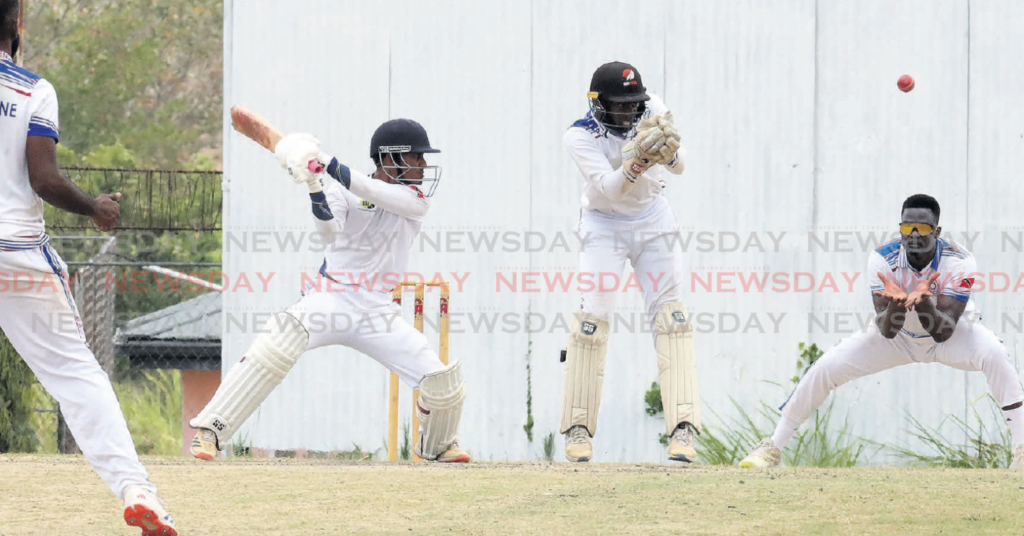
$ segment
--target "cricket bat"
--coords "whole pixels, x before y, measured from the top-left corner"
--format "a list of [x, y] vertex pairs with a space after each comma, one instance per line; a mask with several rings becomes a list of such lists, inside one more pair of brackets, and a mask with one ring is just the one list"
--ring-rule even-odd
[[[249, 109], [236, 105], [231, 108], [231, 114], [233, 129], [257, 143], [269, 151], [274, 153], [277, 143], [282, 139], [283, 134], [262, 117]], [[315, 174], [323, 173], [323, 167], [317, 160], [311, 159], [308, 164], [309, 170]]]

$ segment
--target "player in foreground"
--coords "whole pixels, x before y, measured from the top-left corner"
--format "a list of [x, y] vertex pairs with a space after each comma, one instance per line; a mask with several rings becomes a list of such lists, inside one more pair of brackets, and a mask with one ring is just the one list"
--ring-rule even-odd
[[[588, 96], [591, 108], [584, 118], [575, 122], [563, 136], [564, 145], [584, 177], [581, 218], [577, 230], [584, 239], [580, 255], [580, 272], [597, 278], [601, 274], [621, 274], [628, 258], [644, 293], [647, 312], [652, 318], [667, 436], [671, 438], [667, 456], [673, 460], [689, 462], [695, 461], [694, 434], [700, 431], [699, 395], [690, 321], [682, 301], [681, 252], [672, 250], [666, 236], [678, 231], [678, 221], [662, 192], [671, 176], [683, 173], [683, 156], [671, 113], [660, 99], [647, 93], [639, 73], [631, 64], [612, 62], [600, 66], [593, 75]], [[609, 331], [609, 318], [614, 306], [615, 292], [596, 291], [583, 293], [581, 311], [574, 316], [566, 351], [560, 431], [566, 435], [565, 456], [571, 462], [586, 462], [594, 456], [591, 438], [596, 435]]]
[[[0, 282], [5, 283], [0, 294], [0, 328], [46, 390], [57, 400], [72, 433], [87, 460], [112, 491], [125, 502], [124, 517], [129, 525], [141, 527], [145, 535], [176, 535], [175, 523], [162, 506], [140, 460], [109, 379], [88, 347], [78, 312], [68, 286], [66, 265], [49, 243], [43, 216], [43, 200], [62, 210], [91, 217], [101, 231], [112, 230], [120, 217], [119, 194], [90, 197], [59, 173], [56, 157], [58, 135], [58, 102], [53, 86], [39, 76], [16, 65], [13, 60], [19, 44], [18, 25], [19, 1], [0, 0], [0, 157]], [[41, 516], [62, 510], [71, 523], [75, 516], [61, 506], [59, 497], [51, 497], [52, 507], [40, 510]], [[32, 289], [17, 284], [12, 276], [29, 276]]]
[[911, 363], [941, 363], [956, 369], [983, 372], [991, 391], [1001, 408], [1013, 438], [1014, 454], [1011, 468], [1024, 470], [1024, 396], [1019, 377], [1001, 340], [980, 322], [980, 316], [969, 296], [976, 274], [976, 264], [972, 255], [956, 243], [940, 238], [940, 206], [933, 197], [920, 194], [907, 198], [902, 206], [901, 236], [872, 252], [867, 266], [877, 318], [867, 331], [841, 340], [808, 369], [782, 409], [782, 416], [772, 437], [763, 439], [739, 465], [746, 468], [760, 468], [780, 465], [781, 450], [801, 425], [825, 400], [832, 390], [852, 380]]
[[[410, 248], [426, 216], [441, 168], [427, 165], [423, 154], [441, 152], [431, 147], [426, 131], [418, 122], [398, 118], [382, 124], [371, 137], [370, 154], [377, 167], [372, 176], [365, 176], [320, 152], [320, 142], [308, 134], [290, 134], [277, 143], [275, 154], [297, 183], [308, 185], [315, 225], [332, 244], [319, 273], [333, 282], [322, 291], [314, 288], [288, 310], [273, 315], [264, 334], [259, 335], [239, 363], [231, 368], [209, 404], [190, 423], [198, 429], [190, 449], [195, 457], [209, 461], [282, 380], [305, 351], [331, 345], [343, 345], [367, 354], [398, 375], [408, 386], [421, 389], [417, 409], [422, 428], [416, 454], [428, 461], [469, 463], [471, 457], [458, 446], [456, 436], [465, 396], [460, 362], [445, 366], [430, 346], [425, 336], [402, 319], [399, 307], [392, 303], [392, 288], [376, 288], [368, 281], [378, 281], [377, 275], [405, 273]], [[338, 314], [357, 316], [352, 329], [332, 331], [329, 319]], [[323, 163], [329, 176], [315, 175], [306, 167], [313, 158]], [[361, 247], [383, 236], [395, 239], [376, 248]]]

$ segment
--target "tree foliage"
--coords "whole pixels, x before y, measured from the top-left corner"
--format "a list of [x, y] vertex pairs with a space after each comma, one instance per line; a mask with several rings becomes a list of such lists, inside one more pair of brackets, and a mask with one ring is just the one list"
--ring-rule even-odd
[[179, 168], [191, 165], [206, 168], [220, 159], [222, 94], [222, 57], [223, 13], [221, 0], [27, 0], [24, 64], [54, 84], [60, 104], [61, 163], [110, 166], [127, 164], [145, 167]]
[[32, 389], [35, 379], [30, 369], [14, 350], [6, 336], [0, 331], [0, 452], [35, 452], [38, 442], [35, 431], [32, 425], [34, 394]]

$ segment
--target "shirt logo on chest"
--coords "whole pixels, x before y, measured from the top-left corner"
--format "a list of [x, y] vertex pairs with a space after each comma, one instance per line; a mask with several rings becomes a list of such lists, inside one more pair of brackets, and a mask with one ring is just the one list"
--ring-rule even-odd
[[0, 116], [11, 117], [17, 117], [17, 103], [11, 103], [0, 101]]
[[362, 200], [360, 205], [362, 209], [367, 210], [374, 210], [376, 206], [372, 203], [366, 200]]

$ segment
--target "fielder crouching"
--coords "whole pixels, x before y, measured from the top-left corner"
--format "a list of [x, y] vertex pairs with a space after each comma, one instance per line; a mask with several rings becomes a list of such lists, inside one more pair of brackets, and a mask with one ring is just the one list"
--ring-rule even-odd
[[956, 243], [940, 238], [939, 203], [930, 196], [919, 194], [906, 199], [902, 208], [901, 237], [885, 244], [870, 254], [867, 270], [877, 319], [866, 331], [841, 340], [808, 369], [782, 408], [782, 416], [772, 437], [761, 440], [739, 466], [747, 468], [763, 468], [781, 464], [781, 450], [796, 431], [824, 402], [832, 390], [852, 380], [911, 363], [940, 363], [959, 370], [981, 371], [1001, 408], [1014, 442], [1012, 469], [1024, 469], [1024, 395], [1018, 374], [1004, 346], [998, 336], [982, 324], [970, 296], [977, 266], [972, 255]]
[[[349, 285], [337, 280], [327, 288], [352, 287], [330, 293], [311, 288], [298, 303], [271, 318], [266, 333], [259, 335], [240, 362], [229, 371], [211, 401], [190, 423], [197, 430], [190, 449], [195, 457], [209, 461], [283, 379], [305, 351], [332, 345], [344, 345], [368, 355], [399, 376], [408, 385], [421, 390], [417, 409], [421, 427], [416, 455], [428, 461], [469, 463], [471, 457], [459, 447], [456, 435], [466, 394], [460, 362], [444, 366], [424, 335], [402, 319], [399, 307], [392, 302], [391, 289], [372, 288], [364, 277]], [[297, 183], [308, 185], [316, 230], [331, 238], [332, 245], [319, 272], [325, 277], [343, 270], [370, 274], [405, 273], [409, 251], [427, 213], [440, 173], [440, 166], [428, 166], [423, 154], [441, 152], [431, 147], [426, 131], [418, 122], [398, 118], [382, 124], [372, 136], [370, 154], [377, 167], [372, 176], [362, 175], [320, 151], [320, 142], [308, 134], [289, 134], [279, 142], [274, 153]], [[311, 318], [329, 318], [336, 313], [358, 316], [361, 324], [372, 324], [372, 329], [330, 330]], [[366, 237], [395, 237], [390, 243], [379, 248], [352, 247]], [[325, 165], [328, 177], [315, 175], [306, 167], [313, 158]]]

